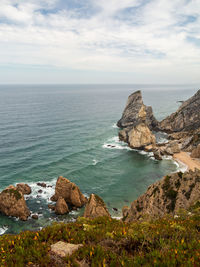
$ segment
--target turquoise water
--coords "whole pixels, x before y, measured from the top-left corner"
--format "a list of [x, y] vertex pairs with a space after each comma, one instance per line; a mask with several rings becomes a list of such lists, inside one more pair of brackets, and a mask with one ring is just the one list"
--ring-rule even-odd
[[[37, 229], [50, 223], [54, 220], [72, 220], [82, 213], [83, 209], [64, 216], [57, 216], [48, 210], [47, 206], [50, 202], [49, 198], [53, 194], [54, 188], [43, 189], [42, 194], [38, 193], [39, 188], [35, 183], [40, 181], [55, 186], [57, 177], [61, 175], [76, 183], [84, 194], [88, 196], [92, 193], [100, 195], [105, 201], [112, 216], [121, 217], [121, 209], [124, 205], [128, 205], [148, 188], [147, 187], [167, 173], [176, 171], [177, 165], [171, 160], [155, 161], [150, 154], [142, 154], [130, 149], [117, 138], [118, 130], [115, 125], [121, 115], [127, 100], [128, 95], [138, 89], [142, 90], [145, 104], [152, 105], [155, 115], [159, 120], [176, 110], [179, 105], [176, 101], [186, 99], [195, 93], [197, 88], [178, 86], [174, 87], [131, 85], [79, 85], [11, 86], [1, 86], [0, 88], [0, 190], [11, 184], [25, 182], [31, 185], [33, 192], [27, 199], [27, 203], [31, 211], [39, 214], [39, 221], [30, 219], [26, 222], [22, 222], [15, 219], [0, 215], [0, 234], [5, 232], [16, 233], [25, 229]], [[117, 207], [118, 211], [112, 209]]]

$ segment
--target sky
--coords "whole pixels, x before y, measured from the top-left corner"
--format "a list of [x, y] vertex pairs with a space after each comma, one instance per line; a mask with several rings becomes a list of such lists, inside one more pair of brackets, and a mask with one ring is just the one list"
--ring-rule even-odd
[[0, 0], [0, 83], [14, 84], [19, 83], [62, 83], [105, 83], [182, 84], [200, 84], [200, 0]]

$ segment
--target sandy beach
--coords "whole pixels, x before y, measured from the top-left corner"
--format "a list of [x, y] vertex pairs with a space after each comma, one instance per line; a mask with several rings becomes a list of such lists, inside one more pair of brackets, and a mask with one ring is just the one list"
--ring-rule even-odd
[[187, 165], [188, 169], [186, 170], [193, 170], [193, 172], [195, 168], [200, 169], [200, 160], [198, 159], [191, 158], [189, 153], [185, 152], [179, 152], [181, 153], [177, 153], [173, 155], [174, 160], [177, 160], [175, 161], [180, 162], [186, 165]]

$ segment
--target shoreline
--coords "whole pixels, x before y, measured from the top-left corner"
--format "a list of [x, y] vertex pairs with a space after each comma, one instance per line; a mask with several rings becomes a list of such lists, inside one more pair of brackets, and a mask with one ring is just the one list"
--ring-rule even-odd
[[173, 155], [173, 159], [179, 164], [181, 163], [182, 164], [186, 166], [187, 166], [187, 167], [186, 171], [192, 170], [193, 172], [195, 169], [196, 168], [200, 170], [200, 160], [192, 158], [191, 157], [189, 153], [187, 152], [181, 151], [180, 153], [176, 153]]

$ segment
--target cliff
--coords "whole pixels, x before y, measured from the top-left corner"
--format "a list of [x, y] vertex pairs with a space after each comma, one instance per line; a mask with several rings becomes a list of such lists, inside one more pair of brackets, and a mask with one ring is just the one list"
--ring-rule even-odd
[[198, 90], [196, 94], [187, 100], [182, 103], [182, 104], [177, 111], [169, 116], [159, 123], [159, 127], [162, 131], [169, 132], [178, 132], [195, 130], [200, 127], [200, 115], [199, 117], [200, 111], [200, 90]]
[[187, 209], [193, 205], [200, 200], [200, 170], [196, 169], [194, 172], [190, 171], [185, 173], [181, 173], [181, 172], [168, 175], [164, 177], [159, 181], [149, 186], [146, 192], [136, 200], [133, 202], [130, 209], [124, 208], [124, 220], [128, 222], [129, 221], [133, 221], [142, 218], [143, 216], [156, 217], [161, 217], [166, 214], [170, 214], [174, 215], [178, 213], [182, 209]]

